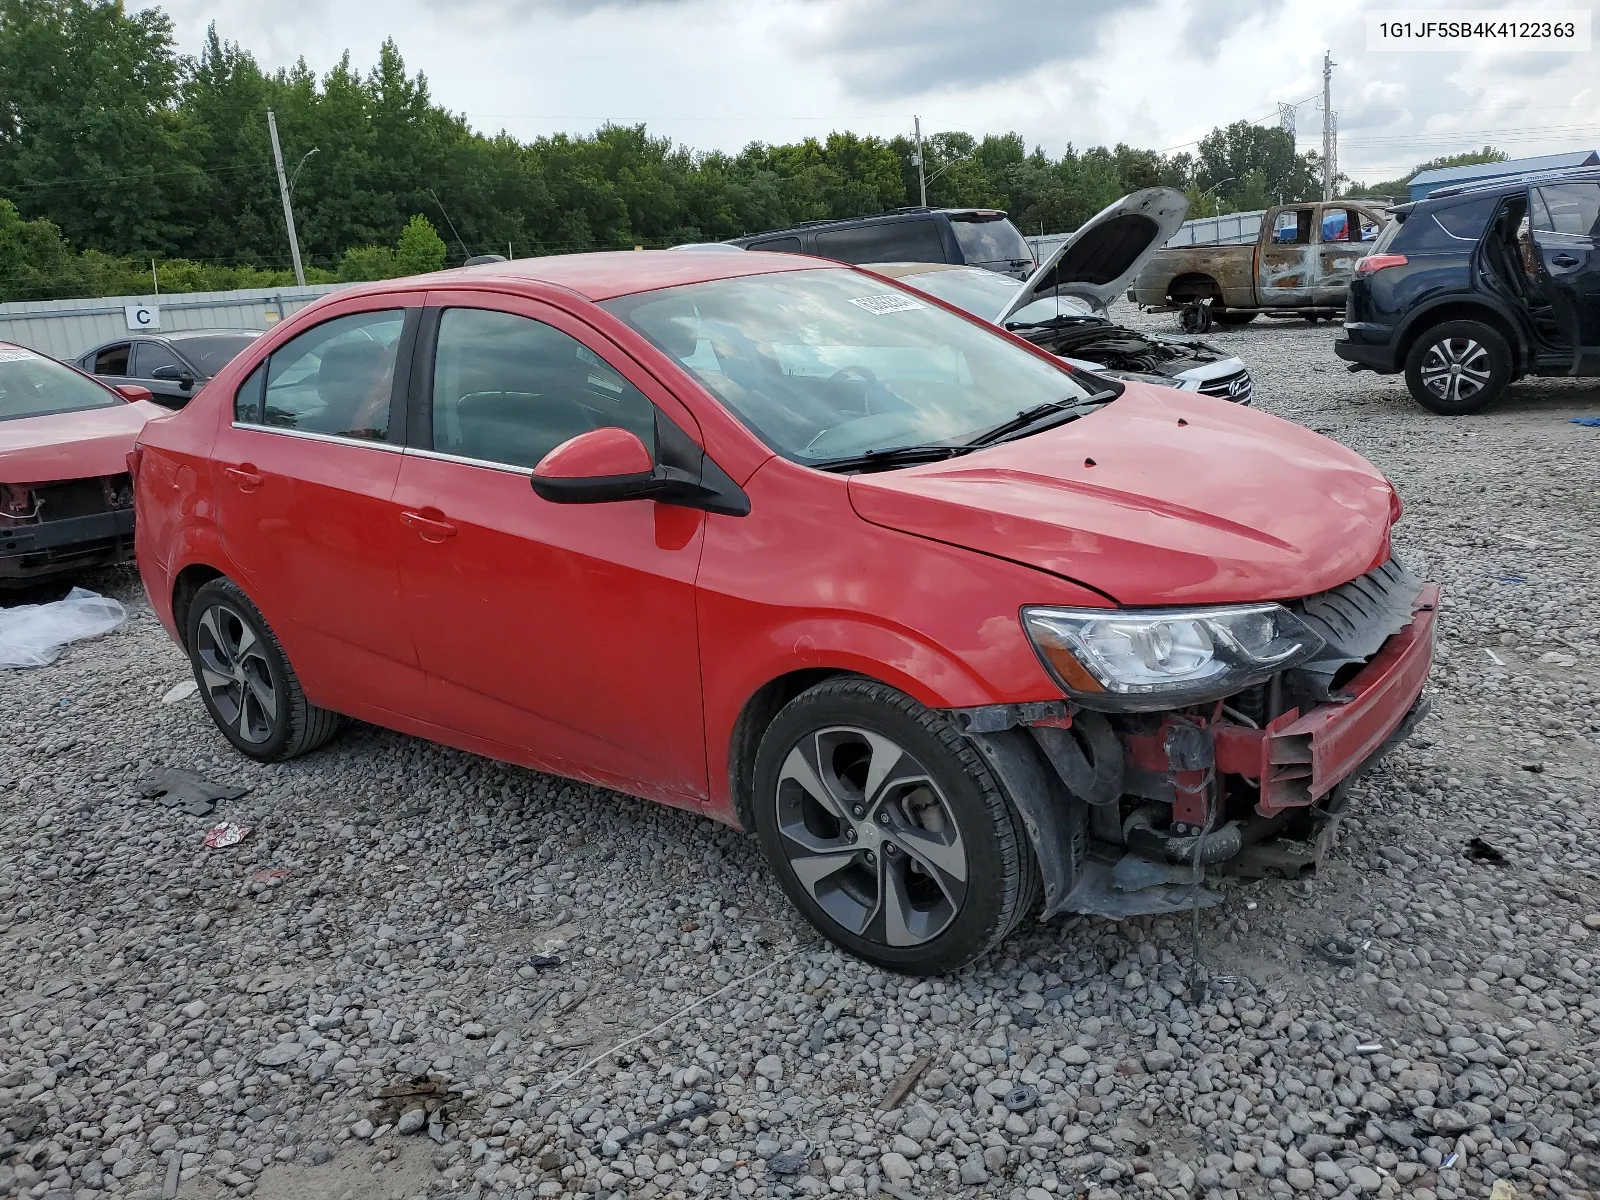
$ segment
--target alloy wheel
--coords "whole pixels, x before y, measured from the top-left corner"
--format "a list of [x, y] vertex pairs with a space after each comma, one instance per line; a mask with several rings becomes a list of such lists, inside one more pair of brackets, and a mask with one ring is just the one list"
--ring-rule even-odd
[[951, 807], [926, 767], [905, 749], [878, 733], [843, 725], [810, 732], [790, 750], [779, 773], [776, 803], [777, 826], [782, 852], [796, 878], [828, 916], [851, 934], [891, 947], [917, 946], [940, 935], [962, 911], [968, 884], [967, 849]]
[[196, 647], [200, 663], [201, 681], [219, 718], [245, 741], [255, 744], [266, 742], [277, 728], [278, 700], [265, 643], [237, 610], [221, 602], [208, 607], [199, 620]]
[[1492, 370], [1489, 352], [1480, 342], [1468, 337], [1443, 338], [1429, 347], [1419, 368], [1423, 386], [1442, 401], [1454, 404], [1469, 401], [1488, 385]]

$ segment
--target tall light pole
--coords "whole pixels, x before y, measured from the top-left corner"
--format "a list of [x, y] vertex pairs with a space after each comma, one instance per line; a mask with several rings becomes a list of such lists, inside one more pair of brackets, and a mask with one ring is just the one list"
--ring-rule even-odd
[[289, 187], [286, 179], [274, 112], [270, 109], [267, 114], [270, 139], [272, 147], [294, 270], [298, 286], [305, 287], [305, 277], [294, 222]]
[[920, 128], [920, 116], [914, 116], [915, 146], [915, 159], [918, 170], [919, 184], [919, 202], [922, 207], [927, 207], [926, 177], [924, 167], [924, 158], [922, 138]]
[[[1213, 184], [1212, 187], [1201, 193], [1199, 198], [1203, 201], [1206, 196], [1215, 194], [1221, 186], [1229, 182], [1235, 181], [1235, 177], [1227, 177]], [[1214, 217], [1219, 215], [1220, 197], [1214, 195]]]
[[1334, 120], [1331, 108], [1331, 74], [1333, 66], [1330, 53], [1325, 51], [1323, 70], [1323, 154], [1324, 176], [1323, 197], [1324, 201], [1332, 199], [1334, 190], [1333, 155]]

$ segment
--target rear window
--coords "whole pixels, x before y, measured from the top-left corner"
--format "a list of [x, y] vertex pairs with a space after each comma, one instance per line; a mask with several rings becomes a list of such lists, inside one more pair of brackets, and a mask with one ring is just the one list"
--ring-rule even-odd
[[888, 222], [819, 232], [815, 239], [818, 254], [825, 257], [849, 263], [909, 261], [914, 262], [946, 262], [944, 243], [937, 224], [930, 219]]
[[1008, 219], [995, 217], [977, 218], [951, 215], [950, 221], [966, 263], [1004, 262], [1008, 264], [1033, 262], [1033, 257], [1023, 237]]
[[4, 420], [113, 407], [123, 403], [118, 396], [63, 364], [21, 348], [0, 347], [0, 420]]

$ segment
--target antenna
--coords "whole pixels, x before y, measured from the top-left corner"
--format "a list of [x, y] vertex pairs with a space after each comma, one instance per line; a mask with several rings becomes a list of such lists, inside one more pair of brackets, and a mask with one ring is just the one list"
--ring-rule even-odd
[[433, 199], [457, 240], [462, 249], [465, 258], [472, 257], [463, 240], [433, 189], [428, 188], [427, 192]]

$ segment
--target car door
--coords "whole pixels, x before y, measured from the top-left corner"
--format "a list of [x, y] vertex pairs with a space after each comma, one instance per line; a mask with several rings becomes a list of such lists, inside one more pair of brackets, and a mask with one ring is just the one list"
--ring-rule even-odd
[[243, 585], [283, 641], [309, 695], [324, 706], [381, 720], [381, 710], [420, 718], [424, 705], [423, 679], [400, 596], [399, 555], [403, 532], [393, 494], [399, 474], [406, 408], [393, 397], [405, 390], [421, 297], [367, 297], [333, 307], [327, 318], [277, 347], [242, 383], [221, 423], [211, 460], [223, 545], [245, 574]]
[[645, 500], [590, 504], [551, 504], [532, 493], [530, 471], [552, 448], [589, 429], [617, 425], [635, 431], [655, 453], [657, 404], [680, 431], [695, 432], [689, 415], [653, 378], [581, 322], [551, 306], [503, 295], [432, 293], [413, 394], [412, 445], [405, 454], [396, 496], [405, 533], [400, 572], [435, 723], [519, 750], [518, 760], [668, 802], [703, 801], [706, 783], [694, 586], [703, 539], [704, 513]]
[[154, 400], [167, 408], [182, 408], [192, 396], [195, 378], [193, 369], [166, 345], [148, 340], [140, 340], [134, 344], [130, 370], [131, 381], [149, 389]]
[[1365, 251], [1361, 241], [1364, 224], [1361, 211], [1344, 205], [1325, 205], [1320, 208], [1316, 228], [1318, 235], [1317, 251], [1318, 267], [1313, 286], [1313, 298], [1318, 304], [1342, 306], [1357, 263]]
[[1258, 289], [1262, 305], [1285, 307], [1314, 304], [1314, 290], [1318, 269], [1318, 249], [1313, 240], [1314, 206], [1306, 205], [1277, 210], [1265, 232], [1259, 255]]
[[1564, 339], [1573, 347], [1573, 363], [1581, 374], [1600, 374], [1600, 182], [1574, 182], [1538, 186], [1530, 189], [1530, 233], [1537, 252], [1541, 281]]

